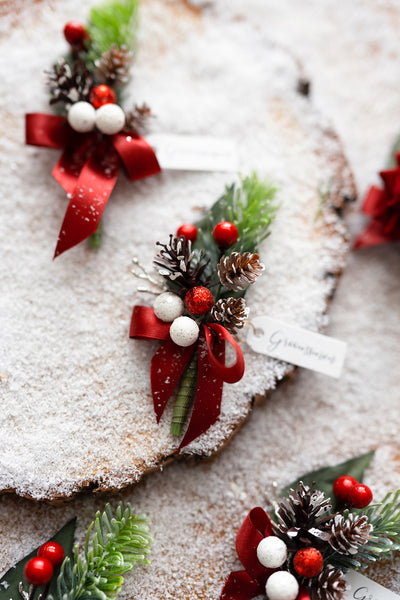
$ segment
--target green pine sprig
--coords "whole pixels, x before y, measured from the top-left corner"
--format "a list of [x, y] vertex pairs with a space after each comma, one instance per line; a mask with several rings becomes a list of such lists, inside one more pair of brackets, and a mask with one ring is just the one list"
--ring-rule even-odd
[[57, 582], [57, 592], [58, 600], [85, 600], [89, 598], [95, 598], [99, 600], [111, 600], [117, 595], [123, 582], [123, 576], [136, 564], [148, 564], [146, 556], [149, 552], [151, 537], [149, 533], [148, 520], [145, 516], [134, 514], [129, 503], [125, 507], [120, 502], [114, 516], [108, 503], [102, 515], [98, 510], [95, 520], [89, 527], [86, 537], [85, 547], [83, 556], [79, 552], [79, 545], [75, 546], [73, 558], [66, 558], [63, 562]]
[[[361, 515], [367, 516], [369, 523], [373, 526], [373, 530], [367, 543], [359, 548], [356, 554], [351, 555], [341, 554], [334, 552], [327, 553], [326, 558], [333, 566], [343, 569], [364, 569], [368, 567], [371, 562], [375, 562], [386, 557], [392, 552], [396, 550], [400, 550], [400, 490], [388, 493], [380, 503], [370, 505], [364, 509], [352, 510], [351, 512]], [[346, 510], [343, 514], [346, 518], [350, 511]]]
[[89, 16], [90, 21], [87, 29], [89, 33], [91, 42], [89, 54], [90, 60], [94, 62], [96, 59], [100, 58], [103, 53], [109, 50], [114, 43], [119, 47], [124, 46], [129, 50], [133, 50], [138, 18], [138, 12], [139, 0], [110, 0], [100, 5], [92, 7]]
[[237, 226], [239, 236], [237, 243], [226, 250], [225, 255], [234, 252], [256, 252], [262, 241], [270, 235], [270, 226], [276, 215], [278, 206], [275, 200], [277, 189], [272, 183], [259, 180], [257, 175], [254, 171], [250, 176], [242, 177], [239, 184], [234, 183], [226, 187], [224, 194], [217, 200], [206, 215], [200, 220], [195, 223], [198, 230], [197, 239], [193, 247], [196, 256], [202, 249], [210, 259], [206, 274], [211, 276], [214, 284], [216, 280], [216, 267], [221, 257], [221, 251], [215, 243], [212, 234], [214, 228], [220, 221], [231, 221]]

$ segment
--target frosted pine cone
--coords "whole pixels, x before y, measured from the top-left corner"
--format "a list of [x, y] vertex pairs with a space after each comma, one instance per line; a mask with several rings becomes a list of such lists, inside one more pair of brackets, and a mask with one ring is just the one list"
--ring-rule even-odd
[[132, 60], [132, 53], [124, 46], [119, 47], [114, 43], [110, 48], [110, 50], [103, 53], [100, 59], [96, 60], [96, 67], [95, 76], [101, 83], [117, 87], [121, 87], [127, 83], [129, 79], [129, 71]]
[[221, 284], [230, 290], [235, 291], [243, 290], [248, 286], [254, 284], [256, 280], [264, 269], [264, 265], [259, 262], [259, 255], [256, 253], [245, 252], [241, 254], [237, 252], [233, 252], [228, 256], [222, 257], [217, 267]]
[[205, 260], [203, 253], [195, 255], [191, 248], [191, 242], [182, 237], [179, 238], [171, 234], [167, 245], [156, 242], [160, 249], [153, 262], [159, 274], [166, 279], [169, 289], [183, 296], [188, 289], [200, 285], [207, 287], [209, 280], [204, 274], [210, 260]]
[[248, 315], [249, 310], [246, 306], [244, 298], [237, 298], [220, 299], [212, 309], [211, 314], [214, 319], [225, 327], [232, 333], [236, 333], [237, 330], [243, 327]]
[[341, 554], [357, 554], [359, 547], [367, 543], [370, 537], [373, 527], [368, 521], [367, 515], [360, 516], [350, 513], [346, 519], [341, 514], [335, 515], [331, 528], [331, 536], [329, 543], [334, 550]]
[[145, 131], [146, 129], [148, 119], [153, 116], [149, 107], [145, 103], [141, 106], [135, 105], [134, 108], [126, 113], [125, 128], [130, 131], [139, 132]]
[[66, 61], [62, 59], [54, 65], [52, 71], [47, 72], [48, 77], [47, 82], [51, 97], [50, 104], [54, 104], [60, 101], [70, 104], [80, 101], [88, 101], [90, 91], [93, 81], [92, 76], [83, 61], [79, 59], [73, 62], [72, 69]]
[[309, 590], [311, 593], [311, 600], [342, 600], [345, 598], [346, 584], [342, 571], [336, 569], [330, 565], [327, 565], [316, 578], [309, 580]]

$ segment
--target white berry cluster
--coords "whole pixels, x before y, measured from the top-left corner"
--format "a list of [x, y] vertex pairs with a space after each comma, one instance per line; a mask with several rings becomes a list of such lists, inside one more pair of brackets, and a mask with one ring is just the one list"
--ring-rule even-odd
[[190, 346], [198, 340], [199, 332], [199, 327], [194, 319], [186, 316], [182, 316], [184, 309], [184, 302], [179, 296], [171, 292], [165, 292], [157, 296], [153, 306], [155, 315], [163, 322], [171, 322], [170, 332], [170, 336], [173, 342], [178, 345], [184, 347]]
[[[287, 571], [277, 571], [270, 575], [266, 583], [266, 593], [269, 600], [295, 600], [299, 591], [299, 585], [297, 580], [292, 574]], [[268, 536], [261, 540], [257, 548], [257, 557], [260, 563], [265, 567], [273, 569], [281, 567], [287, 559], [287, 547], [283, 540], [275, 536]]]
[[121, 131], [125, 124], [125, 115], [123, 110], [119, 105], [111, 103], [102, 105], [96, 110], [93, 105], [88, 102], [80, 101], [71, 105], [67, 117], [68, 122], [72, 129], [78, 132], [83, 133], [91, 131], [96, 127], [103, 133], [107, 135], [112, 135]]

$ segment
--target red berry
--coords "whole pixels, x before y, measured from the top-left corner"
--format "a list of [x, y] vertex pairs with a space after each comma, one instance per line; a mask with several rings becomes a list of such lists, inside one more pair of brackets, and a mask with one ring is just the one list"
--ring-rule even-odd
[[84, 26], [80, 23], [76, 21], [71, 21], [65, 24], [64, 31], [64, 35], [66, 40], [70, 45], [74, 45], [83, 44], [83, 43], [87, 36], [87, 32]]
[[323, 567], [323, 558], [321, 552], [312, 546], [298, 550], [293, 559], [293, 565], [295, 570], [300, 577], [311, 578], [317, 576], [321, 571]]
[[108, 86], [104, 84], [99, 85], [94, 87], [90, 92], [89, 99], [92, 105], [97, 109], [101, 106], [109, 103], [113, 104], [117, 102], [117, 98], [116, 94], [114, 90]]
[[47, 584], [51, 580], [53, 573], [53, 566], [51, 562], [46, 558], [38, 557], [34, 557], [27, 562], [24, 568], [24, 576], [28, 583], [29, 584], [35, 586], [41, 586]]
[[357, 483], [351, 489], [349, 493], [349, 502], [352, 507], [357, 508], [364, 508], [370, 504], [372, 500], [373, 496], [371, 489], [367, 486], [363, 484]]
[[218, 246], [225, 249], [230, 247], [237, 241], [238, 237], [238, 231], [236, 226], [232, 222], [224, 221], [219, 223], [214, 227], [213, 232], [213, 236], [214, 240]]
[[39, 549], [38, 554], [39, 557], [48, 559], [52, 564], [55, 567], [59, 566], [63, 562], [65, 554], [62, 546], [58, 543], [54, 541], [48, 541], [42, 545]]
[[333, 492], [335, 497], [340, 504], [347, 504], [349, 497], [349, 493], [352, 487], [358, 483], [356, 479], [351, 476], [347, 475], [339, 476], [335, 481], [333, 485]]
[[187, 240], [192, 242], [193, 243], [196, 241], [198, 232], [196, 226], [192, 224], [188, 223], [184, 223], [178, 228], [177, 232], [177, 236], [179, 237], [183, 237]]
[[185, 297], [185, 305], [188, 311], [193, 314], [197, 315], [201, 315], [207, 313], [211, 309], [214, 304], [214, 298], [210, 290], [203, 286], [197, 286], [190, 289], [187, 293]]

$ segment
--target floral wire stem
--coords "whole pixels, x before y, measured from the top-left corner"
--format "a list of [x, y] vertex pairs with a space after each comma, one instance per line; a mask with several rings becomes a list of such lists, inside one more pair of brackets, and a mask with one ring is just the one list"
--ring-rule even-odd
[[91, 248], [100, 248], [102, 244], [103, 222], [101, 219], [95, 232], [91, 235], [89, 239], [89, 243]]

